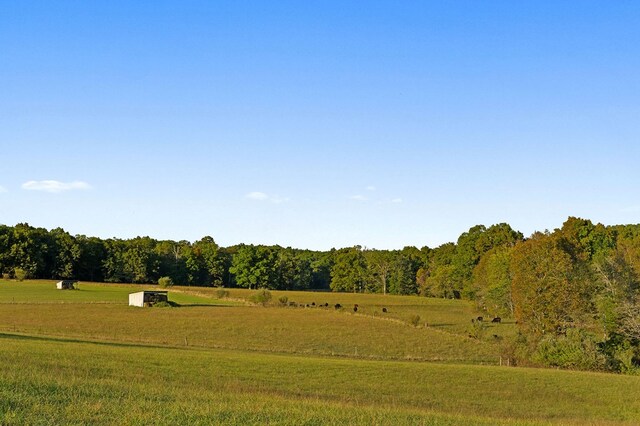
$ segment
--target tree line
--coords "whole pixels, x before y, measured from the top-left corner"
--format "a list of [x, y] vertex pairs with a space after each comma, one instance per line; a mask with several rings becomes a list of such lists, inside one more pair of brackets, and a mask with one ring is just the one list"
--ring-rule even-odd
[[222, 248], [209, 235], [195, 242], [183, 241], [158, 240], [148, 237], [102, 239], [83, 235], [72, 235], [61, 228], [49, 230], [22, 223], [14, 226], [0, 225], [0, 272], [5, 279], [20, 277], [38, 279], [75, 279], [85, 281], [123, 283], [157, 283], [160, 278], [169, 277], [177, 285], [258, 288], [289, 290], [318, 290], [382, 292], [397, 294], [416, 294], [415, 273], [424, 264], [424, 253], [414, 247], [394, 251], [366, 250], [358, 246], [339, 250], [321, 251], [302, 250], [289, 247], [241, 244]]
[[15, 278], [17, 270], [21, 276], [37, 279], [76, 279], [86, 281], [130, 283], [157, 283], [161, 277], [169, 277], [177, 285], [258, 288], [289, 290], [323, 290], [411, 295], [419, 294], [438, 297], [474, 297], [466, 282], [479, 258], [486, 251], [498, 245], [513, 244], [523, 236], [505, 224], [495, 225], [487, 229], [483, 226], [476, 226], [460, 237], [457, 244], [446, 244], [435, 249], [406, 247], [401, 250], [376, 250], [357, 246], [326, 251], [301, 250], [289, 247], [241, 244], [222, 248], [209, 235], [195, 242], [183, 241], [158, 240], [148, 237], [138, 237], [130, 239], [105, 239], [70, 234], [61, 228], [49, 230], [22, 223], [12, 226], [0, 225], [0, 272], [6, 278]]
[[162, 277], [169, 277], [177, 285], [383, 293], [472, 300], [489, 315], [513, 317], [518, 323], [519, 336], [508, 349], [510, 357], [526, 362], [567, 367], [635, 371], [640, 363], [640, 225], [605, 226], [571, 216], [558, 230], [533, 233], [528, 239], [505, 223], [488, 227], [477, 225], [460, 235], [456, 242], [433, 248], [406, 247], [401, 250], [375, 250], [357, 246], [326, 251], [301, 250], [288, 247], [243, 244], [222, 248], [209, 236], [194, 242], [164, 240], [142, 237], [130, 239], [103, 239], [81, 235], [74, 236], [60, 228], [49, 230], [24, 224], [12, 226], [0, 225], [0, 270], [4, 278], [24, 277], [61, 279], [70, 278], [86, 281], [140, 283], [156, 283]]

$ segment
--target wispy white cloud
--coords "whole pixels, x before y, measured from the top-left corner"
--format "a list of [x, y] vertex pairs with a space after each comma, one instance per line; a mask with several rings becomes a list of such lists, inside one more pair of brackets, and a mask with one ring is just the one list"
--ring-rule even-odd
[[32, 180], [22, 184], [22, 188], [26, 190], [40, 191], [52, 193], [57, 193], [74, 190], [87, 190], [92, 188], [88, 183], [82, 181], [64, 182], [53, 180], [46, 180], [38, 181]]
[[365, 188], [368, 191], [372, 191], [370, 192], [376, 191], [377, 188], [375, 186], [371, 185], [370, 185]]
[[395, 198], [391, 200], [391, 203], [398, 204], [403, 202], [403, 199], [401, 198]]
[[249, 193], [244, 197], [252, 200], [263, 201], [268, 199], [269, 198], [268, 195], [262, 192], [251, 192]]
[[267, 194], [262, 192], [257, 191], [255, 192], [251, 192], [245, 195], [245, 198], [256, 201], [261, 201], [270, 202], [275, 204], [279, 204], [290, 201], [290, 199], [285, 197], [275, 196], [271, 196]]
[[354, 195], [350, 197], [348, 197], [352, 200], [358, 201], [360, 202], [364, 202], [368, 200], [368, 198], [362, 195]]
[[8, 190], [2, 186], [0, 184], [0, 193], [4, 193], [8, 192]]

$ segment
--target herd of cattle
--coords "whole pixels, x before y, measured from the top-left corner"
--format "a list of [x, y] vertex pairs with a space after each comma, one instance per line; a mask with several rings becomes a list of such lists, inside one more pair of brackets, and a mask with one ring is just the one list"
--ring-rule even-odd
[[[302, 307], [311, 308], [320, 307], [327, 308], [330, 306], [329, 303], [320, 304], [316, 304], [315, 302], [308, 304], [297, 303], [289, 300], [288, 305], [290, 307]], [[334, 309], [338, 310], [344, 308], [340, 303], [334, 304]], [[359, 304], [354, 304], [352, 308], [354, 312], [357, 312], [359, 308]], [[388, 313], [388, 308], [384, 307], [380, 310], [384, 313]]]
[[[484, 320], [485, 319], [481, 316], [478, 316], [478, 317], [471, 320], [472, 323], [476, 322], [483, 322]], [[495, 317], [490, 321], [493, 323], [501, 323], [502, 320], [501, 317]]]
[[[329, 303], [320, 304], [316, 305], [315, 301], [309, 304], [299, 304], [295, 302], [291, 301], [287, 303], [289, 307], [301, 307], [312, 308], [316, 307], [327, 308], [330, 306]], [[472, 323], [479, 322], [484, 322], [484, 316], [479, 316], [471, 320]], [[491, 319], [491, 323], [501, 323], [503, 318], [499, 317], [494, 317]], [[334, 309], [338, 310], [344, 307], [339, 303], [334, 304]], [[352, 308], [354, 312], [358, 312], [359, 306], [358, 304], [354, 304]], [[388, 313], [388, 309], [385, 307], [381, 308], [382, 313]]]
[[[288, 306], [293, 307], [308, 307], [306, 308], [321, 307], [327, 308], [330, 306], [329, 303], [320, 304], [316, 305], [315, 301], [309, 304], [299, 304], [295, 302], [291, 301], [292, 302], [288, 302]], [[471, 320], [472, 323], [476, 322], [484, 322], [484, 316], [479, 316]], [[501, 323], [502, 320], [501, 317], [495, 317], [490, 321], [493, 323]], [[333, 306], [337, 310], [344, 308], [339, 302]], [[359, 308], [359, 304], [354, 304], [353, 309], [354, 312], [357, 312]], [[381, 311], [384, 313], [388, 313], [388, 309], [386, 307], [382, 307]]]

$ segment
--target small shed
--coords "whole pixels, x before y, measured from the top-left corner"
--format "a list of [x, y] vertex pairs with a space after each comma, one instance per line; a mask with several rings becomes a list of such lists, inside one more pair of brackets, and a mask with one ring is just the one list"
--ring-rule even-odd
[[75, 288], [77, 281], [75, 280], [61, 280], [63, 281], [59, 281], [56, 285], [57, 289], [62, 290], [75, 289], [76, 287]]
[[159, 302], [168, 302], [168, 291], [140, 291], [142, 292], [130, 293], [129, 296], [129, 306], [148, 307], [152, 306]]

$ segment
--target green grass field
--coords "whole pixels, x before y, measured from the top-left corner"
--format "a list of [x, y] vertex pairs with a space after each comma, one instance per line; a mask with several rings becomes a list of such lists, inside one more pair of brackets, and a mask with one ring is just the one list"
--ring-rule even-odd
[[[68, 291], [57, 290], [55, 285], [56, 281], [28, 281], [20, 282], [0, 280], [0, 303], [54, 304], [67, 303], [90, 304], [107, 304], [128, 305], [128, 293], [144, 290], [158, 290], [157, 286], [148, 285], [107, 284], [95, 283], [78, 283], [78, 290]], [[212, 295], [201, 297], [177, 289], [171, 293], [171, 300], [184, 305], [195, 305], [199, 304], [210, 305], [238, 305], [226, 300], [215, 300]]]
[[[491, 335], [512, 336], [515, 326], [509, 322], [490, 326], [483, 339], [468, 338], [469, 319], [479, 314], [467, 302], [395, 296], [321, 293], [274, 292], [274, 301], [283, 294], [300, 304], [341, 303], [345, 309], [247, 305], [251, 291], [231, 290], [229, 299], [217, 300], [215, 289], [171, 288], [169, 298], [182, 306], [175, 308], [136, 308], [127, 306], [127, 294], [147, 287], [141, 286], [80, 283], [80, 290], [58, 291], [52, 281], [0, 283], [0, 424], [425, 424], [442, 425], [465, 424], [640, 424], [640, 377], [498, 366], [502, 343]], [[421, 315], [417, 328], [406, 321], [413, 314]], [[355, 302], [360, 306], [356, 314], [351, 308]]]

